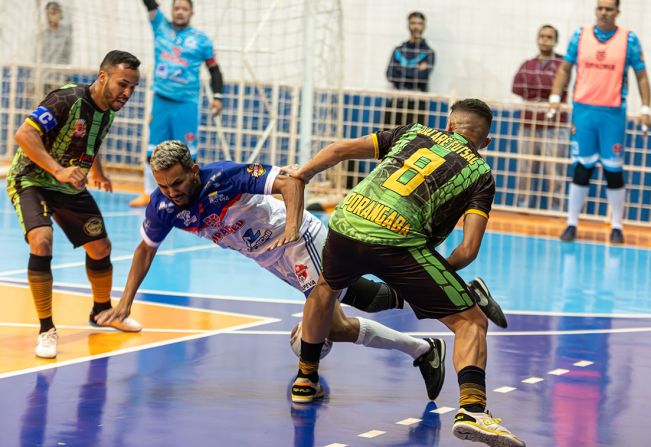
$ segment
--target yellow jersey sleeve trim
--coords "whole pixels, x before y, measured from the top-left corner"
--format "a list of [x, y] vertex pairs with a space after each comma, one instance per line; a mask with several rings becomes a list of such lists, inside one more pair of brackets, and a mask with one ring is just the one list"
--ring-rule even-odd
[[489, 218], [488, 214], [480, 210], [474, 209], [468, 209], [464, 214], [464, 215], [469, 214], [476, 214], [481, 216], [487, 219]]
[[372, 138], [374, 149], [374, 157], [375, 159], [379, 159], [379, 145], [378, 141], [377, 134], [373, 133], [371, 136]]
[[39, 126], [30, 119], [29, 118], [25, 120], [25, 122], [37, 130], [42, 137], [43, 135], [43, 133]]

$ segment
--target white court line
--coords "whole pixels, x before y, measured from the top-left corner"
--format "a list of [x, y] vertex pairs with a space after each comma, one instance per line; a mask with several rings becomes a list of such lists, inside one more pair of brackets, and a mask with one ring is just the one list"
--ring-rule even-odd
[[363, 433], [359, 434], [358, 437], [367, 438], [374, 438], [382, 435], [386, 433], [385, 431], [377, 430], [370, 430], [370, 431]]
[[573, 365], [579, 367], [586, 367], [591, 365], [595, 363], [591, 361], [587, 361], [583, 360], [584, 361], [579, 361], [574, 363]]
[[516, 390], [518, 389], [513, 387], [507, 386], [503, 386], [492, 390], [495, 392], [505, 394]]
[[396, 422], [397, 425], [401, 425], [408, 426], [421, 422], [421, 419], [415, 418], [409, 418]]
[[[42, 366], [34, 367], [0, 374], [0, 379], [2, 379], [55, 368], [59, 367], [87, 362], [93, 360], [121, 355], [182, 342], [203, 338], [214, 335], [225, 333], [227, 331], [221, 330], [210, 331], [205, 333], [192, 335], [184, 337], [127, 348], [96, 355], [83, 357], [66, 361], [52, 362]], [[254, 322], [228, 328], [228, 330], [234, 330], [237, 328], [247, 328], [265, 324], [267, 322]]]
[[[106, 333], [122, 332], [116, 329], [108, 327], [95, 327], [88, 325], [56, 325], [57, 329], [65, 329], [84, 330], [92, 332], [108, 332]], [[141, 332], [144, 333], [186, 333], [190, 334], [207, 333], [211, 333], [215, 330], [207, 330], [177, 329], [148, 328], [143, 328]], [[40, 324], [22, 323], [12, 323], [0, 322], [0, 327], [18, 327], [39, 328]]]
[[559, 376], [564, 375], [570, 372], [569, 370], [561, 368], [557, 368], [559, 369], [555, 369], [548, 372], [548, 374], [553, 375]]
[[[209, 249], [213, 249], [217, 247], [214, 243], [209, 245], [200, 245], [176, 249], [164, 250], [158, 252], [157, 255], [172, 255], [178, 253], [182, 253], [202, 250]], [[81, 261], [77, 262], [73, 262], [60, 264], [55, 264], [51, 266], [51, 270], [56, 270], [74, 267], [85, 266], [85, 261]], [[27, 268], [0, 272], [0, 276], [9, 276], [27, 273]], [[111, 256], [111, 262], [117, 262], [126, 260], [130, 260], [133, 258], [133, 254], [129, 255]]]
[[439, 414], [445, 414], [450, 412], [456, 410], [456, 408], [443, 406], [436, 409], [430, 411], [430, 413]]
[[530, 377], [521, 381], [523, 382], [521, 383], [532, 384], [538, 383], [544, 381], [544, 379], [543, 378], [535, 377]]

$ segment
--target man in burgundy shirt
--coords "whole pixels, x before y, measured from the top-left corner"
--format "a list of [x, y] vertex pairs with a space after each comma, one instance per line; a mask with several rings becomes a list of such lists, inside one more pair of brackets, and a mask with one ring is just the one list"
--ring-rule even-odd
[[[540, 164], [537, 160], [532, 163], [531, 156], [539, 156], [563, 158], [567, 155], [568, 130], [566, 126], [567, 120], [566, 114], [561, 114], [559, 121], [551, 124], [546, 118], [542, 106], [547, 104], [555, 74], [564, 57], [553, 52], [558, 40], [558, 32], [552, 25], [544, 25], [539, 29], [537, 40], [539, 54], [521, 65], [513, 80], [512, 92], [530, 103], [541, 103], [541, 108], [529, 103], [525, 108], [521, 116], [518, 150], [519, 154], [528, 158], [518, 160], [518, 202], [518, 206], [526, 208], [530, 206], [541, 208], [542, 192], [531, 197], [532, 181], [533, 175], [539, 171]], [[557, 161], [544, 161], [542, 165], [543, 174], [549, 185], [549, 199], [546, 206], [559, 212], [562, 207], [564, 165]], [[538, 182], [538, 191], [542, 191], [542, 183]], [[567, 90], [562, 93], [565, 99]]]

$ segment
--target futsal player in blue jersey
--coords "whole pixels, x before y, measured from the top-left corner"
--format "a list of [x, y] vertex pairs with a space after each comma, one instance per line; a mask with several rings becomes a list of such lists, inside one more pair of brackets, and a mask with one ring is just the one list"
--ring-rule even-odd
[[[222, 74], [215, 58], [213, 44], [208, 36], [190, 25], [190, 20], [193, 14], [193, 4], [191, 0], [172, 0], [172, 21], [168, 20], [160, 10], [156, 0], [144, 0], [154, 34], [154, 50], [155, 62], [153, 88], [154, 93], [149, 128], [149, 143], [147, 149], [147, 158], [151, 157], [151, 152], [156, 145], [167, 140], [181, 140], [190, 148], [193, 159], [197, 156], [197, 137], [200, 113], [200, 68], [204, 62], [210, 71], [212, 95], [211, 110], [214, 115], [221, 113], [223, 83]], [[149, 202], [150, 194], [157, 187], [149, 166], [144, 166], [144, 193], [132, 201], [130, 205], [136, 207], [145, 207]]]
[[[262, 267], [303, 293], [307, 296], [315, 285], [320, 273], [322, 248], [328, 231], [318, 218], [303, 209], [304, 186], [301, 181], [286, 175], [280, 175], [280, 168], [262, 164], [240, 164], [229, 161], [216, 162], [201, 168], [193, 161], [187, 145], [180, 141], [166, 141], [157, 146], [151, 157], [150, 164], [159, 188], [152, 193], [141, 229], [142, 241], [136, 249], [122, 298], [116, 308], [97, 316], [100, 325], [123, 320], [130, 312], [137, 290], [147, 274], [159, 246], [174, 227], [207, 239], [224, 248], [235, 250], [254, 260]], [[443, 340], [430, 338], [422, 339], [411, 337], [364, 318], [347, 318], [338, 304], [332, 316], [333, 328], [328, 337], [332, 341], [345, 341], [381, 349], [397, 349], [411, 356], [423, 375], [430, 400], [437, 397], [443, 384], [445, 347]], [[345, 291], [342, 302], [368, 312], [402, 307], [403, 300], [387, 285], [362, 278]], [[270, 194], [281, 194], [283, 200], [276, 199]]]

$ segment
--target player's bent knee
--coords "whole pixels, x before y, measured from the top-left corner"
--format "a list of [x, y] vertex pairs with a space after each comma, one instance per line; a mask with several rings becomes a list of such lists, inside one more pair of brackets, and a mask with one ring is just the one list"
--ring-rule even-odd
[[624, 177], [622, 171], [610, 171], [604, 168], [603, 173], [607, 183], [607, 187], [610, 189], [619, 189], [624, 187]]
[[573, 183], [580, 186], [589, 186], [591, 178], [595, 168], [594, 166], [589, 168], [578, 162], [575, 168], [573, 179]]

